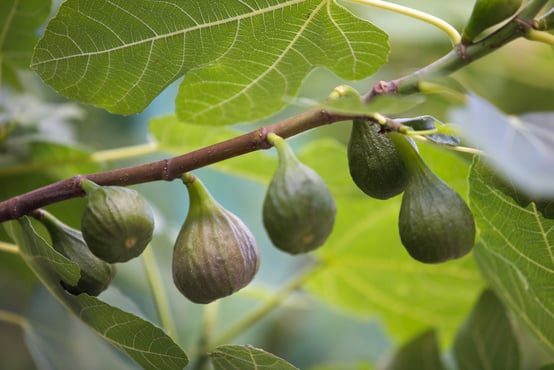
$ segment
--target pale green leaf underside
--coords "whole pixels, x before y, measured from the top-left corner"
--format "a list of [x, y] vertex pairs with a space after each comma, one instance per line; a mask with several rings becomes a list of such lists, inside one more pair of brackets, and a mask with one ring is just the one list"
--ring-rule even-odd
[[476, 248], [476, 257], [480, 268], [494, 290], [505, 304], [513, 311], [550, 350], [554, 352], [554, 224], [554, 220], [544, 219], [533, 203], [526, 208], [522, 208], [510, 197], [491, 185], [496, 176], [479, 160], [473, 164], [470, 179], [470, 193], [471, 205], [480, 233], [480, 241]]
[[250, 346], [228, 345], [218, 347], [209, 355], [215, 370], [295, 370], [296, 368], [286, 361], [272, 354], [260, 349]]
[[50, 21], [44, 36], [36, 47], [32, 66], [45, 81], [66, 96], [103, 107], [112, 112], [129, 114], [141, 111], [170, 83], [189, 71], [179, 93], [177, 111], [180, 118], [189, 122], [221, 125], [265, 117], [283, 107], [285, 95], [294, 96], [307, 74], [316, 66], [326, 66], [343, 78], [358, 79], [369, 75], [384, 63], [388, 52], [387, 36], [374, 26], [357, 18], [331, 0], [221, 0], [208, 2], [200, 0], [184, 1], [68, 0], [61, 7], [56, 17]]
[[102, 337], [126, 353], [145, 369], [171, 369], [182, 368], [187, 364], [188, 360], [184, 352], [161, 330], [150, 323], [136, 316], [109, 305], [94, 297], [84, 294], [76, 296], [67, 293], [60, 285], [61, 279], [72, 285], [79, 279], [79, 267], [52, 249], [43, 238], [37, 235], [28, 218], [24, 217], [18, 221], [12, 221], [6, 224], [6, 228], [10, 235], [19, 246], [24, 260], [48, 289], [53, 293], [56, 298]]

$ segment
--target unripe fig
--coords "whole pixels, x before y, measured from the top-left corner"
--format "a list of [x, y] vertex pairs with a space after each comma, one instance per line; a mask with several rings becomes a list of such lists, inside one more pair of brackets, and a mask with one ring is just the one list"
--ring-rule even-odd
[[462, 42], [466, 44], [473, 42], [477, 36], [488, 28], [497, 24], [511, 17], [520, 7], [522, 3], [522, 0], [477, 0], [473, 8], [470, 18], [463, 31], [462, 36]]
[[88, 180], [83, 180], [82, 187], [87, 194], [87, 203], [82, 216], [81, 225], [83, 236], [92, 253], [101, 259], [109, 263], [124, 262], [140, 255], [144, 250], [152, 238], [154, 227], [153, 211], [147, 202], [136, 191], [122, 187], [112, 186], [102, 187]]
[[394, 133], [389, 135], [404, 159], [407, 168], [410, 173], [410, 178], [403, 195], [399, 217], [399, 232], [402, 243], [408, 252], [414, 259], [426, 263], [437, 263], [461, 257], [467, 254], [473, 248], [475, 237], [475, 225], [472, 213], [463, 199], [451, 188], [430, 170], [411, 144], [400, 134]]
[[367, 123], [369, 122], [354, 120], [348, 145], [347, 152], [350, 174], [356, 185], [365, 193], [371, 197], [384, 200], [400, 194], [406, 186], [408, 179], [408, 174], [401, 157], [391, 140], [387, 135], [379, 133], [380, 125]]
[[205, 304], [232, 294], [251, 282], [259, 268], [259, 254], [256, 242], [252, 234], [245, 224], [236, 216], [221, 206], [210, 194], [198, 178], [190, 174], [184, 174], [183, 179], [188, 191], [190, 202], [188, 214], [174, 245], [172, 267], [173, 280], [179, 291], [192, 302]]
[[263, 222], [268, 235], [273, 244], [279, 249], [290, 254], [297, 254], [309, 252], [321, 246], [327, 239], [333, 229], [336, 211], [336, 206], [333, 198], [326, 184], [316, 172], [299, 161], [285, 140], [274, 134], [268, 135], [268, 141], [274, 145], [278, 151], [279, 163], [276, 171], [268, 187], [263, 205]]
[[108, 287], [116, 273], [116, 267], [101, 260], [92, 254], [85, 242], [80, 231], [65, 224], [46, 211], [41, 211], [38, 218], [47, 229], [52, 239], [52, 245], [55, 250], [78, 265], [80, 269], [81, 276], [76, 286], [71, 286], [62, 281], [62, 284], [66, 290], [75, 295], [82, 293], [86, 293], [93, 296], [97, 296]]

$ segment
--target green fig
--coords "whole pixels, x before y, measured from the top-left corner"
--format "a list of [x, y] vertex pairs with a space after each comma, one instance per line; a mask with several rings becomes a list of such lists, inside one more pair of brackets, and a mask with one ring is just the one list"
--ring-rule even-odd
[[62, 281], [62, 284], [66, 290], [75, 295], [82, 293], [86, 293], [93, 296], [97, 296], [108, 287], [116, 273], [116, 267], [101, 260], [92, 254], [85, 242], [80, 231], [65, 224], [46, 211], [41, 211], [38, 218], [47, 229], [52, 239], [52, 245], [55, 250], [78, 265], [80, 269], [81, 276], [76, 286], [71, 286]]
[[333, 229], [336, 211], [336, 206], [333, 198], [326, 184], [316, 172], [299, 161], [285, 140], [274, 134], [270, 134], [267, 139], [278, 150], [279, 162], [278, 167], [268, 187], [263, 205], [263, 222], [268, 235], [273, 244], [279, 249], [290, 254], [297, 254], [309, 252], [321, 246], [327, 239]]
[[414, 259], [426, 263], [437, 263], [462, 257], [470, 251], [474, 244], [476, 231], [473, 215], [464, 200], [450, 187], [433, 173], [430, 168], [426, 165], [413, 146], [401, 134], [393, 133], [390, 136], [404, 159], [407, 168], [410, 173], [409, 181], [403, 195], [399, 217], [399, 232], [402, 243], [408, 252]]
[[497, 24], [507, 19], [515, 14], [522, 4], [522, 0], [477, 0], [473, 8], [470, 18], [463, 31], [462, 36], [462, 43], [467, 44], [472, 43], [475, 39], [479, 35], [488, 28]]
[[83, 180], [82, 187], [87, 194], [87, 203], [82, 216], [81, 225], [83, 236], [92, 253], [102, 260], [110, 263], [125, 262], [140, 255], [144, 250], [152, 238], [154, 227], [153, 211], [147, 202], [136, 191], [122, 187], [112, 186], [102, 187], [88, 180]]
[[173, 251], [172, 272], [174, 282], [179, 291], [192, 302], [205, 304], [234, 293], [251, 282], [259, 268], [259, 254], [256, 242], [252, 234], [245, 224], [236, 216], [221, 206], [210, 194], [199, 179], [190, 174], [185, 174], [182, 179], [188, 190], [190, 202], [188, 214], [175, 242]]
[[400, 194], [406, 186], [408, 179], [408, 173], [405, 167], [402, 159], [391, 140], [386, 134], [379, 133], [380, 125], [367, 123], [369, 122], [354, 120], [350, 138], [348, 143], [347, 152], [350, 174], [357, 187], [371, 197], [384, 200]]

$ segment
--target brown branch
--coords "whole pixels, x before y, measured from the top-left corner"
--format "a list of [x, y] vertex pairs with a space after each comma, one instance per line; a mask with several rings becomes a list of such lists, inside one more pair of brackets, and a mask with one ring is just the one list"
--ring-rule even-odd
[[355, 117], [330, 113], [320, 109], [313, 109], [308, 111], [274, 124], [250, 132], [179, 156], [141, 165], [84, 175], [78, 175], [71, 178], [59, 181], [18, 196], [0, 202], [0, 222], [18, 218], [29, 213], [38, 208], [54, 203], [72, 198], [81, 196], [85, 194], [80, 185], [82, 179], [86, 178], [100, 185], [113, 185], [124, 186], [161, 180], [170, 181], [180, 177], [184, 173], [227, 159], [258, 150], [270, 148], [271, 146], [266, 140], [267, 135], [272, 132], [286, 138], [311, 129], [320, 126], [340, 121], [353, 119]]

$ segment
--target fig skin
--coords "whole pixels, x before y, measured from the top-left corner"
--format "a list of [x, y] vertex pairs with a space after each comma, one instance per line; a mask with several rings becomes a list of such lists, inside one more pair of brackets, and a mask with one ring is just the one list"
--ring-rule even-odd
[[52, 247], [59, 253], [79, 266], [81, 276], [76, 286], [71, 286], [62, 281], [62, 286], [69, 292], [75, 295], [86, 293], [92, 296], [97, 296], [103, 291], [108, 288], [116, 273], [116, 267], [103, 261], [92, 254], [84, 240], [80, 231], [65, 224], [46, 211], [41, 210], [38, 218], [48, 231], [52, 240]]
[[82, 185], [87, 194], [87, 203], [81, 219], [81, 230], [84, 238], [92, 253], [99, 258], [110, 263], [125, 262], [140, 255], [152, 239], [154, 224], [153, 212], [149, 204], [134, 190], [116, 186], [108, 186], [102, 187], [88, 180], [83, 180]]
[[267, 139], [278, 149], [279, 159], [278, 167], [268, 187], [264, 201], [262, 213], [264, 226], [271, 241], [280, 250], [293, 255], [310, 252], [323, 245], [328, 238], [333, 229], [336, 212], [336, 204], [327, 186], [323, 180], [315, 171], [301, 163], [294, 154], [284, 139], [274, 134], [270, 134]]
[[205, 304], [234, 293], [250, 283], [258, 271], [260, 262], [257, 244], [253, 234], [239, 218], [221, 206], [210, 194], [198, 178], [190, 174], [184, 174], [183, 179], [189, 193], [190, 203], [188, 214], [175, 242], [173, 251], [172, 270], [174, 284], [183, 295], [194, 303]]
[[371, 124], [367, 122], [354, 119], [347, 149], [347, 154], [350, 174], [354, 182], [364, 193], [373, 198], [384, 200], [395, 196], [403, 192], [407, 184], [409, 175], [403, 160], [392, 141], [387, 135], [379, 133], [380, 127], [378, 124]]
[[476, 231], [473, 215], [464, 200], [449, 186], [434, 174], [421, 158], [414, 147], [401, 134], [393, 133], [389, 135], [402, 155], [411, 176], [403, 195], [399, 217], [399, 232], [402, 243], [410, 255], [415, 259], [424, 263], [438, 263], [463, 257], [470, 252], [474, 244]]

